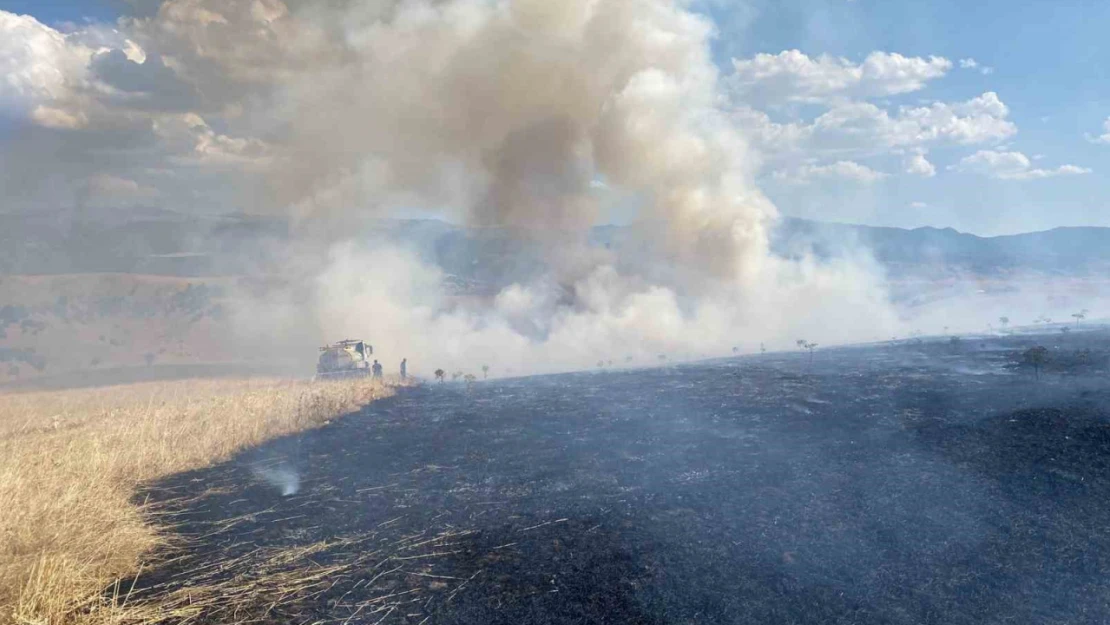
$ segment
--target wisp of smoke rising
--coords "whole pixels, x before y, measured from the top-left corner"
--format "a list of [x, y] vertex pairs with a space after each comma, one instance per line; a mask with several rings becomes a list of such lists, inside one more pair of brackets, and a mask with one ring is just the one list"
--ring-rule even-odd
[[297, 470], [287, 464], [283, 464], [276, 466], [255, 466], [252, 470], [255, 475], [280, 492], [283, 497], [288, 497], [297, 494], [300, 490], [300, 476]]

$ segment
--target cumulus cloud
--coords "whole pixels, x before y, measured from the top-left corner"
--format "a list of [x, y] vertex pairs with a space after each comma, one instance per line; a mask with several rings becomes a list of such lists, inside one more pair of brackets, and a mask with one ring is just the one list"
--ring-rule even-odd
[[862, 63], [857, 64], [845, 59], [825, 55], [811, 57], [797, 50], [789, 50], [776, 54], [759, 54], [749, 59], [732, 59], [733, 73], [729, 79], [729, 84], [739, 98], [749, 101], [754, 98], [764, 100], [819, 102], [842, 98], [872, 98], [908, 93], [923, 89], [929, 81], [943, 77], [953, 65], [950, 60], [940, 57], [906, 57], [900, 54], [877, 51], [870, 53]]
[[817, 180], [845, 180], [863, 184], [871, 184], [884, 178], [888, 175], [861, 164], [851, 161], [836, 161], [838, 162], [823, 165], [807, 164], [791, 171], [777, 171], [772, 175], [776, 179], [796, 183], [807, 184]]
[[775, 122], [765, 113], [745, 106], [734, 111], [734, 119], [768, 158], [782, 158], [797, 154], [818, 152], [865, 155], [883, 153], [896, 149], [922, 148], [933, 145], [969, 145], [1003, 140], [1017, 133], [1016, 125], [1007, 119], [1010, 110], [993, 91], [967, 101], [954, 103], [937, 102], [928, 106], [914, 107], [901, 106], [893, 113], [867, 102], [851, 102], [835, 105], [811, 122]]
[[1001, 140], [1014, 135], [1017, 130], [1015, 124], [1007, 120], [1009, 109], [994, 92], [988, 92], [965, 102], [953, 103], [936, 102], [926, 107], [900, 107], [894, 116], [870, 103], [851, 104], [835, 108], [819, 117], [814, 124], [818, 134], [849, 139], [877, 139], [882, 146], [912, 146], [934, 143], [970, 144]]
[[936, 167], [927, 159], [925, 150], [919, 149], [907, 156], [904, 164], [906, 173], [923, 177], [930, 178], [936, 176]]
[[1030, 159], [1022, 152], [1010, 151], [981, 150], [964, 158], [957, 164], [950, 167], [954, 171], [977, 174], [1003, 180], [1022, 180], [1039, 179], [1060, 176], [1079, 175], [1091, 173], [1090, 169], [1068, 164], [1051, 169], [1034, 168]]
[[[263, 93], [257, 89], [230, 89], [209, 76], [223, 73], [212, 69], [220, 63], [195, 58], [170, 35], [140, 45], [150, 23], [168, 18], [161, 12], [149, 20], [123, 19], [117, 27], [101, 24], [74, 26], [65, 34], [28, 16], [0, 11], [0, 111], [11, 129], [0, 146], [0, 183], [9, 209], [49, 206], [86, 205], [96, 197], [127, 199], [117, 194], [101, 193], [102, 180], [129, 180], [140, 186], [145, 198], [158, 189], [160, 204], [171, 209], [202, 205], [218, 211], [241, 208], [245, 188], [266, 189], [259, 177], [275, 150], [258, 135], [279, 132], [270, 120], [250, 113], [242, 103]], [[203, 120], [209, 114], [216, 122], [216, 131]], [[202, 120], [199, 125], [179, 121], [191, 117]], [[175, 54], [163, 56], [162, 45]]]
[[[993, 90], [966, 101], [894, 106], [881, 99], [918, 91], [946, 75], [954, 63], [940, 56], [908, 57], [896, 53], [872, 52], [861, 64], [826, 55], [811, 57], [795, 49], [775, 54], [760, 54], [748, 59], [733, 59], [733, 72], [725, 79], [733, 106], [732, 119], [758, 151], [766, 171], [772, 171], [777, 178], [798, 178], [797, 173], [805, 170], [816, 155], [825, 162], [847, 162], [878, 157], [902, 160], [902, 172], [927, 178], [936, 176], [936, 168], [925, 155], [933, 146], [996, 144], [1017, 134], [1017, 127], [1009, 118], [1010, 110]], [[785, 106], [793, 102], [815, 105], [822, 109], [811, 117], [801, 115], [813, 109]], [[957, 62], [961, 68], [985, 70], [976, 60], [967, 57]]]
[[88, 60], [92, 51], [76, 43], [69, 37], [29, 16], [15, 14], [0, 10], [0, 107], [29, 111], [44, 107], [35, 119], [50, 125], [59, 126], [76, 125], [80, 120], [79, 115], [52, 108], [50, 104], [65, 99], [85, 80]]

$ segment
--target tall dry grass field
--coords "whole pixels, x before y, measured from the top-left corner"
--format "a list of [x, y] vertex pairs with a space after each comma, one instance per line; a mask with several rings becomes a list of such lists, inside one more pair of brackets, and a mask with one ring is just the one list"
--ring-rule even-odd
[[101, 623], [129, 620], [113, 599], [104, 599], [104, 590], [122, 577], [134, 575], [161, 538], [143, 508], [132, 501], [136, 488], [145, 481], [223, 461], [238, 451], [281, 435], [310, 428], [391, 393], [391, 388], [368, 380], [319, 383], [255, 379], [184, 381], [53, 392], [0, 394], [0, 623], [40, 624]]

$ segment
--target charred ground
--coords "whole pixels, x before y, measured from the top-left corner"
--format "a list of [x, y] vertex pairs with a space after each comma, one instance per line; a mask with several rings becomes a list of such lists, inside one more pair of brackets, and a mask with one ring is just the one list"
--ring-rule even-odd
[[[1094, 332], [914, 342], [819, 352], [815, 355], [770, 355], [647, 370], [601, 372], [461, 385], [432, 383], [400, 393], [314, 432], [280, 440], [215, 468], [177, 476], [145, 492], [186, 545], [176, 559], [141, 577], [131, 601], [166, 599], [200, 621], [403, 623], [1103, 623], [1110, 619], [1110, 391], [1103, 355], [1110, 351], [1110, 334]], [[1049, 348], [1050, 361], [1039, 381], [1021, 363], [1021, 351], [1040, 343]]]

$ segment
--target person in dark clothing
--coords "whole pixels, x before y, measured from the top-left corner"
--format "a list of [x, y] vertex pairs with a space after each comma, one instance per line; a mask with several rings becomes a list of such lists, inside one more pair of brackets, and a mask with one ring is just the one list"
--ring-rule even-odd
[[383, 369], [380, 363], [376, 360], [375, 360], [372, 367], [372, 375], [374, 379], [382, 379], [383, 375]]
[[400, 374], [401, 380], [407, 380], [407, 358], [404, 358], [401, 363], [400, 368]]

